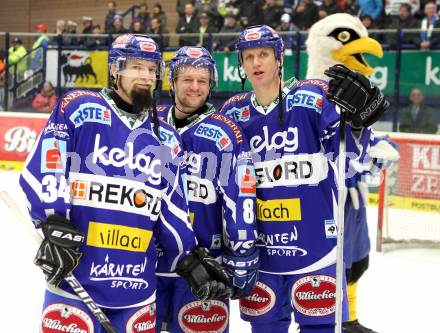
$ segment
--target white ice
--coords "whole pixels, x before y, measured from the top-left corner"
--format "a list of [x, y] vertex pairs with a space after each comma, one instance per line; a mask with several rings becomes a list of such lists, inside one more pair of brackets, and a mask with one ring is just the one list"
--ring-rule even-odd
[[[402, 250], [380, 254], [372, 250], [369, 269], [359, 282], [358, 303], [358, 317], [363, 324], [381, 333], [440, 333], [440, 250], [418, 250]], [[33, 263], [33, 258], [37, 248], [33, 240], [6, 206], [0, 203], [0, 224], [1, 228], [0, 255], [1, 272], [0, 277], [0, 296], [2, 300], [0, 333], [37, 333], [45, 284], [43, 275]], [[18, 173], [10, 172], [0, 172], [0, 190], [6, 190], [25, 212], [25, 205], [18, 186]], [[230, 332], [250, 333], [250, 326], [239, 318], [237, 302], [232, 303]], [[374, 250], [376, 224], [376, 207], [369, 207], [369, 216], [370, 232]], [[290, 332], [295, 332], [293, 325]]]

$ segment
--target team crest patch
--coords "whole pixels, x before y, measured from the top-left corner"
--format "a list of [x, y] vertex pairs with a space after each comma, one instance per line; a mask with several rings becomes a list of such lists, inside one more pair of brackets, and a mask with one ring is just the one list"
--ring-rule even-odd
[[250, 316], [259, 316], [267, 313], [273, 308], [275, 304], [276, 298], [274, 291], [267, 285], [259, 281], [258, 280], [255, 287], [252, 291], [250, 296], [240, 299], [240, 311], [244, 314]]
[[126, 332], [129, 333], [155, 333], [156, 321], [156, 304], [152, 303], [142, 308], [133, 314], [129, 319], [126, 324]]
[[175, 158], [181, 150], [178, 140], [176, 136], [173, 132], [160, 127], [159, 130], [159, 134], [161, 142], [162, 143], [171, 149], [171, 153], [173, 158]]
[[106, 125], [111, 125], [111, 111], [103, 105], [95, 103], [82, 103], [78, 108], [78, 109], [73, 112], [69, 118], [71, 122], [75, 125], [75, 128], [79, 127], [88, 122], [105, 124]]
[[305, 315], [314, 317], [321, 316], [325, 316], [335, 312], [336, 304], [336, 279], [330, 276], [324, 275], [310, 275], [302, 278], [295, 282], [292, 288], [292, 298], [293, 306], [301, 313]]
[[186, 52], [187, 55], [192, 58], [200, 58], [203, 54], [203, 52], [198, 48], [188, 48]]
[[231, 141], [231, 140], [228, 136], [224, 131], [223, 129], [218, 126], [207, 124], [199, 124], [194, 134], [197, 136], [202, 137], [215, 142], [217, 147], [220, 151], [222, 151], [230, 145]]
[[246, 41], [250, 41], [259, 40], [261, 37], [261, 33], [258, 31], [254, 29], [249, 29], [249, 31], [244, 37]]
[[249, 106], [246, 106], [242, 108], [238, 108], [234, 107], [228, 110], [227, 110], [225, 114], [230, 116], [238, 122], [245, 122], [249, 120], [250, 118], [250, 111]]
[[89, 315], [81, 309], [73, 306], [60, 303], [56, 303], [48, 306], [43, 310], [40, 332], [43, 333], [69, 332], [82, 333], [94, 333], [94, 327], [93, 322]]
[[42, 140], [41, 153], [41, 173], [63, 173], [65, 168], [67, 156], [67, 141], [59, 140], [55, 138], [48, 138]]
[[154, 42], [152, 41], [145, 41], [140, 43], [140, 47], [143, 51], [152, 52], [156, 51], [156, 46]]
[[287, 112], [291, 111], [295, 107], [302, 107], [314, 109], [317, 113], [321, 114], [322, 110], [323, 103], [323, 99], [322, 95], [306, 90], [300, 89], [295, 92], [294, 95], [289, 95], [286, 97], [287, 107]]
[[224, 332], [227, 327], [229, 318], [227, 305], [223, 302], [219, 300], [213, 300], [209, 301], [193, 301], [183, 306], [178, 313], [178, 320], [180, 328], [186, 333], [209, 332], [213, 332], [220, 333]]

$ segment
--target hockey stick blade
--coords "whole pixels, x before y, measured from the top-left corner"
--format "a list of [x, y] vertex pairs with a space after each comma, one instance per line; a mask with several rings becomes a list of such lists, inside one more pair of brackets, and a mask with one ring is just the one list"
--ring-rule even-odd
[[[106, 333], [119, 333], [101, 309], [94, 301], [86, 291], [81, 284], [71, 272], [64, 279], [70, 286], [81, 300], [85, 304], [95, 317], [101, 324], [105, 330]], [[7, 192], [3, 190], [4, 191], [0, 191], [0, 198], [18, 220], [26, 229], [29, 235], [31, 235], [38, 244], [41, 244], [42, 238], [27, 217], [22, 213], [20, 209]]]

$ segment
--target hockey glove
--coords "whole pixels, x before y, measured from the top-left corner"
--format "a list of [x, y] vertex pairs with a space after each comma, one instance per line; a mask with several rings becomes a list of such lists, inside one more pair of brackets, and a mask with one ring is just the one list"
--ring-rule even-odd
[[352, 127], [356, 129], [369, 126], [376, 122], [389, 107], [389, 103], [385, 98], [381, 91], [376, 87], [371, 85], [370, 81], [366, 77], [359, 73], [354, 72], [342, 65], [337, 64], [325, 71], [325, 75], [331, 78], [329, 82], [329, 88], [327, 94], [327, 99], [332, 102], [338, 105], [342, 108], [348, 110], [347, 117], [347, 121], [350, 122]]
[[179, 275], [187, 280], [191, 288], [193, 294], [202, 301], [214, 299], [224, 299], [228, 298], [232, 295], [231, 280], [224, 267], [217, 262], [214, 257], [212, 257], [207, 249], [198, 246], [191, 251], [177, 266], [175, 272]]
[[223, 255], [223, 264], [226, 268], [232, 279], [234, 288], [234, 293], [231, 299], [236, 299], [248, 296], [256, 284], [258, 276], [259, 260], [259, 252], [258, 248], [254, 247], [244, 256], [238, 256], [226, 251]]
[[35, 256], [34, 263], [42, 269], [48, 283], [57, 286], [77, 265], [81, 256], [79, 249], [84, 239], [82, 232], [73, 226], [71, 222], [63, 217], [55, 215], [50, 215], [45, 222], [41, 223], [41, 228], [45, 236]]

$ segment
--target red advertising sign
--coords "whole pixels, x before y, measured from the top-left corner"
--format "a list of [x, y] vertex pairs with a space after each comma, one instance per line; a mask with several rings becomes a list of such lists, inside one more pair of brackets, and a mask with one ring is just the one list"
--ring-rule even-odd
[[440, 137], [425, 135], [420, 138], [408, 137], [392, 137], [390, 138], [398, 144], [400, 155], [400, 159], [398, 163], [397, 182], [397, 191], [399, 196], [428, 199], [440, 200]]
[[44, 127], [47, 121], [49, 115], [47, 114], [24, 113], [8, 112], [0, 112], [0, 170], [20, 170], [27, 156], [31, 150], [41, 131]]

